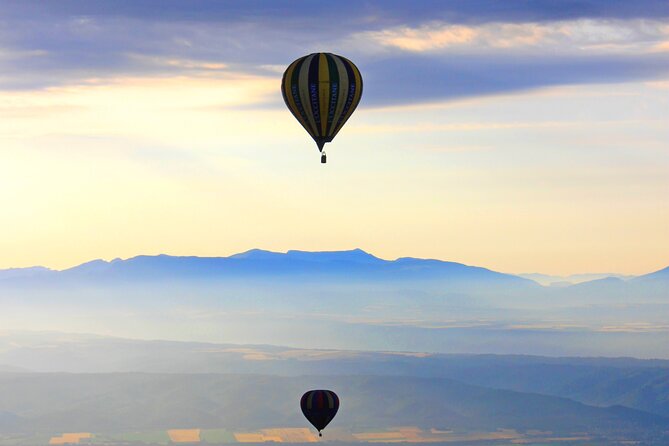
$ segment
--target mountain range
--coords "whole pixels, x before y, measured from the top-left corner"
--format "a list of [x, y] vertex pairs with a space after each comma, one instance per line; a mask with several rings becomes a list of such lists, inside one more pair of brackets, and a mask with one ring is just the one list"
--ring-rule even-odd
[[321, 252], [289, 251], [281, 253], [259, 250], [252, 250], [227, 257], [180, 257], [164, 255], [134, 257], [126, 260], [116, 259], [111, 261], [95, 260], [61, 271], [57, 271], [39, 267], [20, 269], [0, 270], [0, 278], [19, 280], [74, 280], [157, 280], [167, 278], [225, 279], [229, 278], [268, 277], [274, 278], [293, 275], [321, 278], [344, 276], [350, 279], [383, 280], [422, 279], [445, 279], [457, 281], [476, 280], [526, 286], [536, 285], [531, 281], [515, 276], [496, 272], [483, 268], [464, 265], [459, 263], [425, 259], [403, 258], [391, 261], [381, 259], [359, 249], [349, 251]]
[[[455, 285], [472, 282], [530, 288], [536, 287], [539, 283], [525, 277], [535, 276], [543, 281], [555, 276], [525, 273], [524, 277], [497, 272], [484, 268], [446, 261], [405, 257], [394, 260], [381, 259], [360, 249], [346, 251], [312, 252], [293, 250], [282, 253], [254, 249], [246, 252], [225, 257], [172, 256], [166, 255], [147, 256], [143, 255], [124, 260], [116, 259], [111, 261], [93, 260], [71, 268], [59, 271], [41, 267], [19, 268], [0, 270], [0, 281], [76, 280], [161, 280], [167, 278], [196, 279], [221, 279], [259, 277], [279, 278], [289, 276], [317, 279], [345, 276], [349, 280], [437, 280], [448, 282]], [[596, 286], [601, 283], [621, 283], [638, 284], [669, 281], [669, 267], [638, 277], [616, 275], [586, 274], [570, 276], [562, 279], [576, 281], [579, 286]]]
[[601, 355], [669, 358], [669, 268], [630, 279], [610, 277], [563, 287], [542, 286], [532, 280], [479, 267], [431, 259], [402, 258], [395, 260], [384, 260], [358, 249], [349, 251], [327, 252], [290, 251], [283, 253], [255, 250], [226, 257], [140, 256], [125, 260], [95, 260], [60, 272], [40, 267], [0, 271], [0, 327], [17, 329], [73, 331], [129, 337], [247, 343], [276, 343], [311, 348], [429, 351], [447, 353], [510, 353], [548, 355]]

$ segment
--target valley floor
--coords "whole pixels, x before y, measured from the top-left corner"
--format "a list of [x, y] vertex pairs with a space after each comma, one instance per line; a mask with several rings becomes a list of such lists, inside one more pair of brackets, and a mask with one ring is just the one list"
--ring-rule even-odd
[[352, 431], [344, 428], [329, 428], [320, 441], [314, 430], [306, 428], [292, 427], [251, 430], [205, 429], [175, 429], [114, 433], [96, 433], [86, 432], [53, 434], [53, 436], [24, 434], [0, 435], [0, 446], [25, 446], [38, 444], [61, 445], [146, 445], [201, 444], [206, 445], [244, 443], [248, 444], [271, 443], [284, 443], [288, 444], [324, 442], [339, 445], [365, 443], [385, 444], [392, 443], [414, 443], [484, 445], [523, 445], [527, 446], [568, 445], [624, 445], [642, 444], [636, 441], [623, 439], [617, 440], [605, 439], [586, 433], [566, 436], [547, 431], [535, 431], [519, 432], [513, 429], [502, 429], [486, 432], [470, 432], [454, 430], [422, 429], [415, 426], [403, 426], [384, 429]]

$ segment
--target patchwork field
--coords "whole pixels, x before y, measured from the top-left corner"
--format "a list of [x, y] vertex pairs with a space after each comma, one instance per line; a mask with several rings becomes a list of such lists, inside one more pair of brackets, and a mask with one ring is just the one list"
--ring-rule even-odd
[[170, 443], [170, 438], [167, 432], [155, 430], [156, 431], [126, 432], [112, 435], [108, 434], [95, 436], [95, 444], [114, 444], [118, 443], [125, 444], [154, 444], [165, 445]]
[[82, 442], [81, 440], [89, 440], [93, 438], [93, 434], [86, 432], [80, 432], [78, 433], [74, 433], [64, 434], [58, 437], [51, 437], [51, 440], [49, 440], [49, 444], [78, 444]]
[[353, 433], [353, 437], [359, 442], [382, 443], [407, 442], [416, 443], [439, 442], [458, 442], [477, 441], [508, 440], [516, 443], [521, 441], [525, 436], [513, 430], [501, 429], [494, 432], [479, 432], [463, 434], [450, 431], [441, 431], [433, 429], [429, 430], [423, 430], [416, 427], [411, 426], [407, 427], [400, 427], [390, 430], [375, 432]]
[[173, 443], [189, 443], [200, 442], [200, 429], [177, 429], [173, 430], [168, 430], [167, 432], [170, 438]]
[[317, 442], [318, 438], [314, 431], [306, 428], [276, 428], [272, 429], [264, 429], [257, 432], [243, 432], [234, 434], [236, 441], [243, 443], [269, 442], [270, 441], [277, 442], [298, 443]]
[[482, 442], [492, 445], [523, 445], [528, 446], [547, 445], [556, 446], [563, 445], [583, 445], [600, 444], [589, 435], [560, 436], [548, 431], [533, 431], [521, 432], [511, 429], [501, 429], [489, 432], [458, 432], [451, 430], [423, 429], [413, 426], [401, 426], [380, 430], [360, 431], [354, 432], [344, 428], [331, 427], [325, 430], [323, 440], [319, 439], [314, 429], [292, 427], [263, 429], [252, 431], [233, 431], [226, 429], [172, 429], [157, 431], [130, 432], [114, 434], [106, 433], [64, 433], [43, 439], [28, 435], [10, 435], [0, 436], [0, 446], [23, 446], [39, 444], [60, 445], [145, 445], [198, 444], [207, 445], [245, 443], [313, 443], [321, 441], [333, 443], [444, 443], [462, 444]]
[[76, 444], [79, 444], [81, 440], [86, 439], [90, 439], [94, 437], [91, 433], [65, 433], [60, 436], [52, 437], [49, 442], [50, 445]]

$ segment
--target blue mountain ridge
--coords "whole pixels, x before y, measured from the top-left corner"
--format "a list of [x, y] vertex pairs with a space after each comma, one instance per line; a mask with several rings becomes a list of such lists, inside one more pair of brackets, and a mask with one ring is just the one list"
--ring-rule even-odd
[[102, 277], [136, 279], [167, 276], [175, 278], [220, 278], [262, 276], [288, 276], [297, 275], [334, 276], [345, 275], [352, 278], [379, 279], [405, 278], [418, 279], [441, 278], [508, 282], [530, 286], [536, 285], [533, 281], [479, 267], [431, 259], [401, 258], [394, 260], [383, 260], [360, 249], [345, 251], [310, 252], [293, 250], [283, 253], [256, 249], [225, 257], [173, 256], [163, 254], [152, 256], [142, 255], [124, 260], [118, 259], [111, 261], [95, 260], [61, 271], [48, 270], [44, 268], [27, 270], [7, 276], [25, 279], [56, 276], [81, 279]]
[[[147, 280], [167, 278], [176, 279], [246, 279], [255, 277], [284, 278], [302, 278], [345, 277], [350, 280], [442, 280], [452, 282], [475, 282], [479, 284], [501, 285], [533, 289], [542, 288], [539, 284], [529, 279], [455, 262], [407, 257], [390, 260], [382, 259], [360, 249], [337, 251], [311, 251], [290, 250], [285, 253], [254, 249], [226, 257], [174, 256], [164, 254], [156, 255], [142, 255], [126, 259], [116, 259], [109, 261], [97, 259], [60, 271], [39, 267], [0, 270], [0, 282], [17, 282], [61, 280]], [[663, 285], [669, 278], [669, 267], [664, 269], [626, 281], [612, 277], [580, 283], [565, 288], [581, 291], [624, 289], [630, 284], [651, 283]]]

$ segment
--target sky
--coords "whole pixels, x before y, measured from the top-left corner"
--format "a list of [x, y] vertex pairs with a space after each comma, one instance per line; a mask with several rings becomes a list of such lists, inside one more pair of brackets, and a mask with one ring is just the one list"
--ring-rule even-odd
[[[258, 247], [277, 251], [363, 249], [385, 259], [407, 256], [450, 260], [512, 273], [568, 274], [589, 272], [646, 273], [669, 266], [669, 5], [666, 1], [383, 1], [312, 2], [308, 1], [63, 1], [0, 0], [0, 268], [42, 265], [61, 270], [95, 258], [125, 258], [143, 254], [222, 256]], [[327, 150], [329, 164], [321, 165], [315, 144], [283, 105], [279, 86], [283, 71], [294, 59], [318, 50], [344, 55], [358, 65], [366, 85], [359, 108]]]

